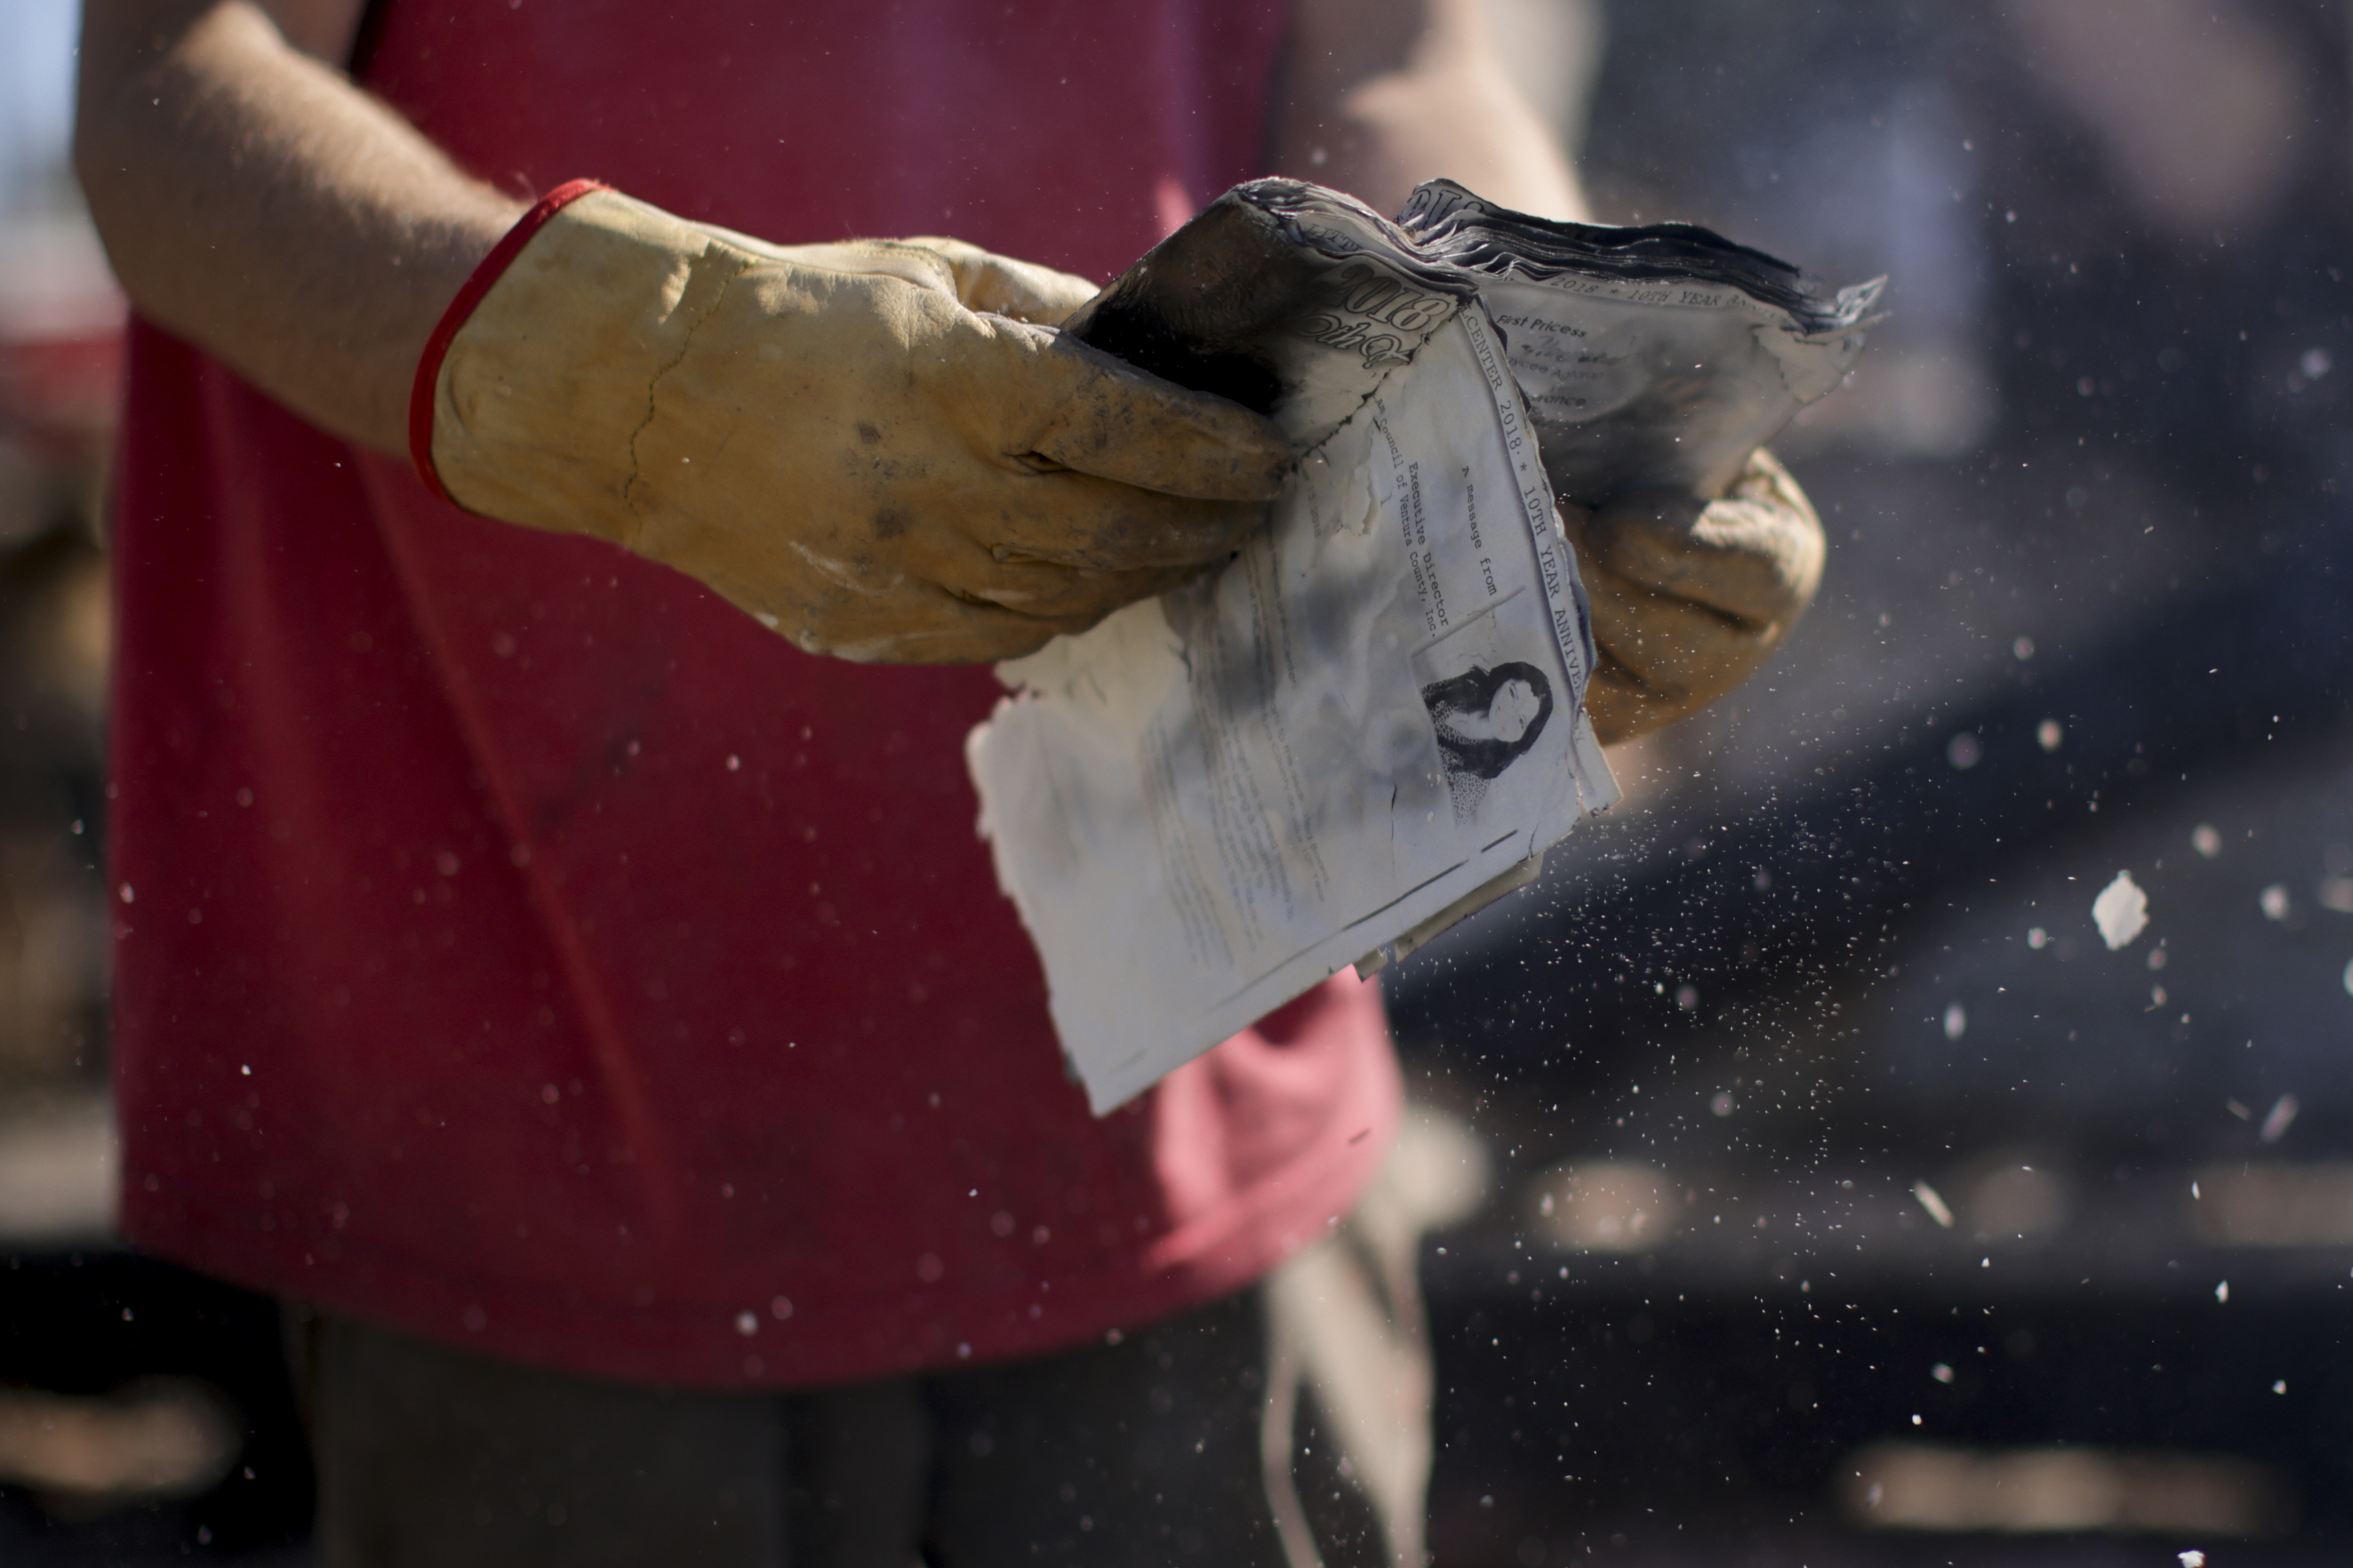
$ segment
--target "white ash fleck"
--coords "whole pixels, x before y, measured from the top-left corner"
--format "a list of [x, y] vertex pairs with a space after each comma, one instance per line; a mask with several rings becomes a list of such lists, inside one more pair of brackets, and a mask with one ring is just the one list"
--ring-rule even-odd
[[2133, 880], [2129, 870], [2121, 870], [2094, 900], [2093, 918], [2106, 946], [2112, 951], [2122, 949], [2139, 936], [2147, 925], [2148, 899], [2146, 892]]

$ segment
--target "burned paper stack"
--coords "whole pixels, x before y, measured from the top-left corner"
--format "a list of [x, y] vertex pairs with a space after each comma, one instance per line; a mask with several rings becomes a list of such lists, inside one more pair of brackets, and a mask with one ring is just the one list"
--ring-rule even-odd
[[1219, 393], [1270, 414], [1293, 440], [1300, 465], [1269, 526], [1225, 567], [999, 669], [1011, 692], [966, 748], [998, 874], [1040, 950], [1062, 1047], [1101, 1112], [1346, 965], [1368, 972], [1536, 875], [1543, 851], [1619, 795], [1582, 710], [1594, 653], [1583, 595], [1554, 503], [1666, 484], [1707, 493], [1852, 363], [1874, 286], [1825, 299], [1784, 265], [1685, 225], [1620, 230], [1546, 222], [1496, 209], [1443, 181], [1421, 188], [1397, 226], [1344, 195], [1293, 181], [1240, 185], [1155, 248], [1068, 323], [1081, 339], [1181, 384]]

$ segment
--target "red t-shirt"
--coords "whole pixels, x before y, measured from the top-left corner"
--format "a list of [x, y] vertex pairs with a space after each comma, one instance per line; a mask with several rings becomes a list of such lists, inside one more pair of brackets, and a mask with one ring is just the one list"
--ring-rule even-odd
[[[1034, 954], [988, 867], [960, 746], [997, 695], [987, 670], [860, 667], [805, 657], [683, 577], [592, 542], [507, 528], [434, 502], [403, 464], [324, 436], [184, 343], [134, 328], [118, 520], [119, 633], [113, 738], [118, 1078], [126, 1156], [123, 1228], [140, 1245], [254, 1286], [497, 1352], [601, 1374], [718, 1385], [799, 1384], [1047, 1351], [1240, 1287], [1352, 1203], [1389, 1137], [1400, 1093], [1375, 990], [1339, 978], [1100, 1121], [1064, 1076]], [[788, 241], [934, 231], [1103, 278], [1119, 269], [1198, 203], [1252, 171], [1278, 19], [1262, 0], [655, 5], [648, 0], [423, 5], [378, 5], [359, 74], [474, 173], [524, 192], [589, 175], [687, 216]]]

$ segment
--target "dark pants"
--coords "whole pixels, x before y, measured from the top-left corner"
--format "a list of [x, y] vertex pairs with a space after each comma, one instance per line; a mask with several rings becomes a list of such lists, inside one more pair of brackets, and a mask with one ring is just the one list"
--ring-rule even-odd
[[1396, 1268], [1394, 1226], [1364, 1227], [1361, 1215], [1258, 1289], [1110, 1342], [1019, 1363], [776, 1395], [668, 1390], [595, 1380], [483, 1357], [337, 1317], [297, 1311], [292, 1345], [308, 1394], [320, 1485], [317, 1533], [321, 1568], [536, 1568], [540, 1564], [717, 1568], [986, 1568], [999, 1563], [1204, 1564], [1222, 1568], [1420, 1563], [1419, 1492], [1427, 1473], [1428, 1359], [1409, 1268]]

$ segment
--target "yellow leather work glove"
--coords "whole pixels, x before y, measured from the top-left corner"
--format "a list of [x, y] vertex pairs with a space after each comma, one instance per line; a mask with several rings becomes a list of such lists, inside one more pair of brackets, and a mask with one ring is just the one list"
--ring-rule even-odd
[[459, 506], [517, 524], [596, 536], [692, 575], [808, 651], [868, 661], [945, 663], [1009, 658], [1176, 584], [1230, 552], [1261, 520], [1291, 459], [1274, 425], [1240, 405], [1159, 381], [1037, 322], [1060, 319], [1095, 291], [1084, 280], [937, 238], [781, 247], [681, 218], [602, 188], [568, 200], [526, 238], [421, 374], [415, 437], [421, 466]]
[[1564, 502], [1562, 512], [1588, 595], [1599, 661], [1586, 695], [1586, 708], [1599, 740], [1607, 745], [1644, 734], [1699, 709], [1743, 682], [1760, 668], [1814, 596], [1826, 554], [1822, 530], [1811, 504], [1779, 462], [1761, 449], [1753, 454], [1723, 499], [1704, 502], [1680, 493], [1640, 492], [1614, 498], [1591, 512]]

